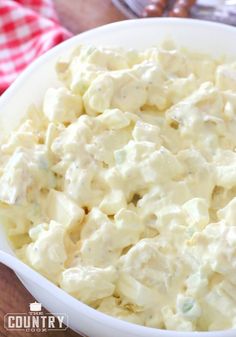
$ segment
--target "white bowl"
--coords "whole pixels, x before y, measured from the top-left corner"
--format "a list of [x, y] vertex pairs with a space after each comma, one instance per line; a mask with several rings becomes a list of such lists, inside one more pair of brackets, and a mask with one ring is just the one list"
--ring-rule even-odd
[[[81, 43], [99, 45], [116, 45], [141, 49], [155, 45], [167, 38], [171, 38], [179, 45], [198, 51], [211, 54], [215, 56], [225, 54], [231, 57], [236, 57], [236, 29], [229, 26], [214, 23], [184, 19], [164, 19], [153, 19], [133, 20], [115, 23], [89, 31], [74, 37], [49, 51], [26, 69], [23, 73], [3, 95], [0, 99], [0, 122], [2, 135], [8, 134], [12, 129], [16, 127], [31, 103], [40, 103], [45, 91], [49, 86], [57, 84], [56, 75], [54, 69], [54, 65], [59, 56], [69, 51]], [[26, 265], [2, 253], [0, 257], [1, 261], [11, 266], [31, 294], [51, 312], [66, 312], [69, 317], [69, 327], [78, 332], [93, 337], [194, 337], [236, 337], [236, 330], [231, 330], [216, 332], [178, 332], [148, 328], [125, 322], [106, 315], [91, 308], [77, 300], [60, 289]], [[14, 255], [5, 235], [0, 225], [0, 250]]]

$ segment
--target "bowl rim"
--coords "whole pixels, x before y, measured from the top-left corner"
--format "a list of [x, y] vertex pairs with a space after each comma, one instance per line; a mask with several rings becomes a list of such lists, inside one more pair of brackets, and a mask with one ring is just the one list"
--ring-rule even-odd
[[[156, 336], [165, 337], [194, 337], [222, 337], [235, 337], [236, 333], [236, 329], [232, 329], [217, 331], [176, 331], [153, 328], [135, 324], [122, 320], [100, 312], [77, 299], [73, 297], [62, 289], [58, 287], [32, 268], [18, 259], [22, 266], [22, 268], [28, 272], [34, 273], [34, 277], [40, 279], [40, 284], [50, 290], [50, 292], [61, 295], [69, 300], [67, 304], [71, 306], [88, 317], [104, 325], [125, 333], [132, 330], [133, 336], [142, 334], [151, 337]], [[207, 21], [192, 19], [164, 18], [147, 18], [143, 19], [137, 19], [121, 21], [112, 23], [86, 31], [72, 37], [51, 49], [42, 55], [34, 61], [21, 73], [10, 87], [4, 92], [0, 98], [0, 108], [4, 107], [4, 106], [11, 97], [12, 94], [19, 89], [23, 81], [34, 72], [35, 69], [41, 66], [46, 60], [51, 58], [61, 50], [63, 50], [67, 47], [71, 47], [78, 39], [78, 43], [81, 37], [88, 37], [97, 33], [105, 33], [112, 30], [116, 30], [120, 28], [127, 29], [132, 26], [143, 23], [150, 24], [161, 22], [166, 24], [186, 26], [187, 27], [192, 25], [205, 27], [207, 29], [208, 27], [221, 29], [227, 32], [236, 33], [236, 28], [225, 24]], [[22, 281], [22, 276], [20, 276], [20, 272], [17, 273]]]

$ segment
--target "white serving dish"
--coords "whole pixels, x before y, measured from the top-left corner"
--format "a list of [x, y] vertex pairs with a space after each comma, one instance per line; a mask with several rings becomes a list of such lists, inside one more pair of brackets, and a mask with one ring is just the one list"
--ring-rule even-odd
[[[0, 115], [1, 135], [9, 134], [11, 130], [15, 128], [31, 103], [40, 103], [46, 88], [57, 83], [54, 67], [57, 58], [82, 43], [88, 44], [132, 47], [140, 49], [155, 45], [167, 38], [172, 38], [177, 44], [193, 50], [211, 54], [215, 56], [225, 54], [231, 57], [236, 57], [236, 28], [220, 24], [186, 19], [169, 19], [165, 18], [159, 19], [153, 19], [131, 20], [107, 25], [84, 33], [74, 37], [49, 51], [28, 67], [9, 89], [0, 97]], [[236, 337], [236, 330], [231, 330], [216, 332], [178, 332], [161, 330], [139, 326], [116, 319], [101, 313], [91, 308], [72, 297], [57, 287], [42, 276], [15, 258], [3, 230], [0, 225], [0, 261], [11, 267], [31, 294], [51, 312], [66, 312], [69, 317], [69, 327], [81, 334], [91, 337], [190, 337]]]

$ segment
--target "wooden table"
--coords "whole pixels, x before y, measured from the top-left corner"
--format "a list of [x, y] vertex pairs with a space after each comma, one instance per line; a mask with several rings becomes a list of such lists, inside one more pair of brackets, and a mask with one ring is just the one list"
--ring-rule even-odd
[[124, 20], [125, 18], [113, 5], [111, 0], [54, 0], [61, 22], [71, 31], [76, 34], [89, 29], [109, 23], [116, 21]]
[[[58, 13], [62, 23], [65, 26], [75, 34], [104, 24], [116, 21], [123, 20], [124, 16], [113, 6], [110, 0], [54, 0]], [[35, 337], [43, 336], [48, 337], [79, 337], [79, 335], [69, 329], [65, 332], [61, 332], [35, 333], [31, 334], [24, 332], [17, 332], [15, 331], [11, 332], [4, 330], [3, 318], [6, 313], [15, 312], [21, 313], [28, 312], [29, 307], [29, 303], [34, 302], [34, 299], [24, 287], [12, 271], [0, 263], [0, 337], [31, 337], [31, 335]]]

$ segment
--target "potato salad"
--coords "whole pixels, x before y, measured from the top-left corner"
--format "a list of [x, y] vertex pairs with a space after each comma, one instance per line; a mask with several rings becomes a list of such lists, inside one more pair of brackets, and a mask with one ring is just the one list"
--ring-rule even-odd
[[159, 46], [141, 51], [110, 47], [79, 46], [70, 56], [59, 59], [56, 69], [60, 83], [47, 89], [41, 106], [31, 106], [20, 126], [0, 145], [0, 221], [6, 226], [8, 236], [19, 258], [73, 296], [103, 313], [141, 325], [169, 330], [202, 331], [236, 328], [236, 63], [192, 52], [175, 46], [168, 41]]

